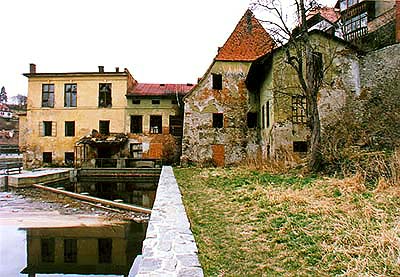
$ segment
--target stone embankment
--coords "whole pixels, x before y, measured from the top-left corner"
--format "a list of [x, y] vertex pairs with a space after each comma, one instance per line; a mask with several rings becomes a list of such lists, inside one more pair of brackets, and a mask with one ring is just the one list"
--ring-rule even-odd
[[171, 167], [167, 166], [163, 168], [158, 186], [156, 197], [149, 223], [145, 240], [143, 244], [143, 251], [138, 273], [136, 277], [159, 276], [186, 276], [190, 277], [203, 276], [203, 272], [197, 256], [198, 251], [182, 201], [179, 189]]

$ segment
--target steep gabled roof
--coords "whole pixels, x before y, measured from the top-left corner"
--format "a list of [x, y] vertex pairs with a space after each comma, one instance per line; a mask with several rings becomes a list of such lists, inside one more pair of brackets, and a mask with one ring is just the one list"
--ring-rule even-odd
[[252, 61], [272, 50], [274, 46], [273, 40], [258, 20], [254, 16], [252, 12], [248, 9], [237, 25], [225, 44], [220, 48], [216, 57], [215, 58], [216, 61]]

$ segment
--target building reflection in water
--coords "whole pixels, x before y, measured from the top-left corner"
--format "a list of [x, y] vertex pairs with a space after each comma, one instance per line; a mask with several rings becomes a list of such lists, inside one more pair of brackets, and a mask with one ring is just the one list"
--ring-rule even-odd
[[142, 245], [147, 227], [146, 223], [141, 224], [132, 222], [130, 223], [110, 226], [90, 227], [45, 228], [30, 228], [26, 229], [27, 239], [27, 266], [23, 269], [21, 273], [31, 276], [38, 274], [99, 274], [106, 275], [110, 274], [127, 276], [136, 256], [141, 253]]

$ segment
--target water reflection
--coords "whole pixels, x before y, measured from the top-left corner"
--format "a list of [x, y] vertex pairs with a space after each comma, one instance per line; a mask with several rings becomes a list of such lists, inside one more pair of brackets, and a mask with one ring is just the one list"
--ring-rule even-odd
[[155, 199], [157, 183], [153, 183], [147, 182], [143, 183], [137, 182], [81, 182], [77, 183], [62, 183], [54, 184], [53, 187], [59, 187], [61, 186], [68, 191], [79, 193], [87, 193], [92, 196], [105, 199], [114, 201], [117, 200], [121, 200], [122, 202], [137, 205], [148, 208], [152, 208]]
[[25, 229], [26, 235], [27, 266], [20, 272], [23, 274], [28, 274], [28, 277], [53, 274], [70, 275], [86, 275], [90, 274], [128, 276], [129, 271], [136, 256], [141, 253], [142, 243], [145, 236], [147, 224], [132, 223], [127, 224], [97, 227], [44, 228], [31, 228]]

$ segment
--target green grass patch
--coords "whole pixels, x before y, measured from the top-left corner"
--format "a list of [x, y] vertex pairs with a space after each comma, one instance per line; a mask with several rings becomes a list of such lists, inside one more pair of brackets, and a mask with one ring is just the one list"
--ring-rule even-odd
[[199, 250], [199, 257], [206, 276], [370, 276], [400, 276], [399, 262], [400, 248], [399, 238], [400, 232], [399, 216], [400, 202], [400, 190], [394, 187], [379, 192], [371, 190], [353, 191], [338, 181], [330, 179], [320, 179], [316, 177], [289, 175], [277, 175], [240, 168], [215, 169], [180, 168], [174, 170], [178, 182], [183, 195], [183, 200]]

